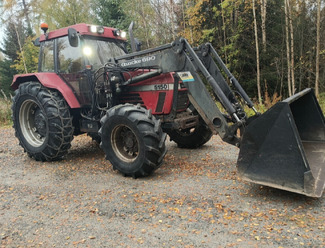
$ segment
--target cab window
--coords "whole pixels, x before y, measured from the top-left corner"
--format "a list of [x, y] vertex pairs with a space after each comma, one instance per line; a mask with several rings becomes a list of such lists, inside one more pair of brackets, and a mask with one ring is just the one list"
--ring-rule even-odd
[[58, 72], [61, 73], [73, 73], [80, 72], [83, 68], [83, 64], [82, 55], [80, 49], [80, 47], [71, 47], [68, 40], [68, 39], [67, 35], [66, 37], [59, 38], [57, 42], [58, 50]]
[[41, 53], [41, 59], [42, 61], [40, 71], [43, 72], [54, 72], [55, 69], [54, 64], [54, 44], [53, 40], [49, 40], [49, 41], [42, 42]]
[[105, 64], [107, 63], [110, 58], [114, 58], [120, 56], [125, 55], [125, 51], [123, 49], [123, 44], [119, 42], [117, 42], [113, 40], [100, 40], [88, 38], [85, 38], [83, 44], [83, 53], [90, 65], [92, 65], [94, 69], [97, 69], [101, 67]]

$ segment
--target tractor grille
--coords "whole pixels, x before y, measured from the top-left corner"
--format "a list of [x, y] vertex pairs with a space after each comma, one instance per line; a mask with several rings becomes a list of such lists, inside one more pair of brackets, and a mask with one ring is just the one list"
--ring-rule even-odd
[[178, 91], [178, 97], [177, 106], [177, 110], [183, 110], [187, 108], [189, 103], [188, 94], [187, 96], [187, 91]]
[[164, 104], [166, 95], [166, 92], [160, 92], [159, 95], [158, 101], [155, 112], [159, 113], [163, 111]]
[[142, 99], [138, 93], [132, 93], [128, 94], [123, 94], [120, 99], [120, 103], [130, 103], [135, 105], [140, 103], [141, 105], [145, 103], [143, 101]]

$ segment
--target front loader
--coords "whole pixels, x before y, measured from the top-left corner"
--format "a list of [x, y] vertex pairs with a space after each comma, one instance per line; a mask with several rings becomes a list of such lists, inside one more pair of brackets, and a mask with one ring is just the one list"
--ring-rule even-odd
[[[169, 44], [128, 54], [126, 48], [126, 41], [120, 30], [99, 26], [78, 24], [66, 28], [47, 33], [44, 27], [44, 34], [34, 43], [40, 46], [39, 73], [16, 75], [12, 86], [16, 91], [13, 103], [13, 118], [16, 135], [27, 154], [37, 160], [48, 161], [62, 158], [67, 152], [74, 135], [87, 133], [100, 144], [112, 166], [126, 176], [140, 177], [149, 175], [161, 165], [166, 152], [165, 142], [166, 134], [181, 147], [195, 149], [207, 143], [212, 135], [217, 134], [226, 142], [240, 148], [237, 165], [239, 176], [249, 181], [314, 197], [320, 197], [324, 189], [325, 181], [325, 119], [312, 89], [307, 89], [275, 105], [264, 114], [258, 113], [250, 99], [235, 77], [231, 74], [212, 46], [208, 43], [193, 49], [183, 37]], [[248, 117], [244, 109], [243, 102], [256, 113], [253, 117]], [[131, 46], [134, 50], [136, 45], [131, 41]]]

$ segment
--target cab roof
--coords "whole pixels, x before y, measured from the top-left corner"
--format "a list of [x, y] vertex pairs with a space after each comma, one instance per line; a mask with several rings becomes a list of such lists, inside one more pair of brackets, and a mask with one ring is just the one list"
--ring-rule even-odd
[[[47, 40], [49, 40], [68, 35], [68, 30], [69, 28], [73, 28], [81, 35], [85, 35], [97, 37], [108, 38], [115, 39], [123, 41], [126, 41], [126, 38], [123, 38], [117, 34], [119, 30], [114, 28], [107, 27], [82, 23], [81, 24], [77, 24], [73, 25], [63, 28], [52, 31], [51, 31], [45, 35], [44, 34], [40, 36], [40, 42]], [[103, 33], [93, 32], [91, 31], [91, 27], [103, 28]]]

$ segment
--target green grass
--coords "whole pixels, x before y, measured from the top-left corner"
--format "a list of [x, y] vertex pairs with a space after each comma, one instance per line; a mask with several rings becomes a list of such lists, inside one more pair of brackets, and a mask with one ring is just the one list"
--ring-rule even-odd
[[7, 126], [12, 124], [11, 113], [11, 100], [6, 99], [2, 98], [0, 98], [0, 126]]
[[[267, 111], [267, 107], [263, 104], [255, 104], [255, 108], [259, 113], [263, 113]], [[254, 114], [256, 113], [252, 110], [254, 109], [252, 109], [247, 106], [246, 107], [245, 105], [244, 110], [246, 113], [248, 117], [256, 115]]]

